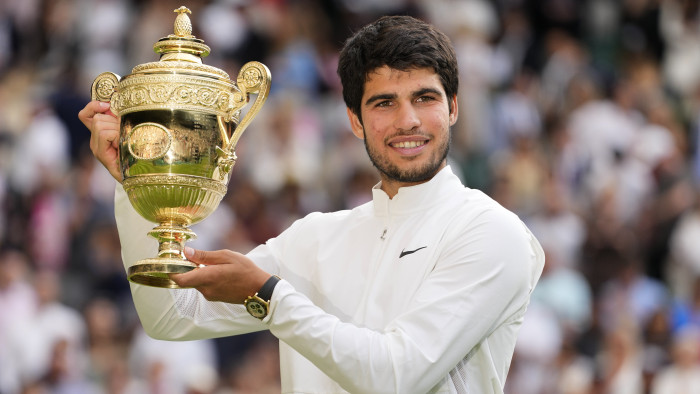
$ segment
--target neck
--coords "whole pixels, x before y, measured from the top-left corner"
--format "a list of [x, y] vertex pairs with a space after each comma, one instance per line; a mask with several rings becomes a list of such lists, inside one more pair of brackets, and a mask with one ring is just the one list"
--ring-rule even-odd
[[429, 179], [424, 181], [418, 182], [404, 182], [398, 181], [382, 176], [381, 179], [381, 185], [380, 187], [389, 197], [391, 200], [397, 194], [399, 189], [403, 187], [407, 187], [417, 185], [428, 181]]
[[446, 166], [446, 162], [443, 162], [440, 166], [435, 173], [424, 179], [419, 181], [403, 181], [388, 177], [386, 174], [380, 172], [381, 183], [380, 187], [389, 197], [391, 200], [397, 194], [400, 188], [413, 186], [425, 183], [429, 181]]

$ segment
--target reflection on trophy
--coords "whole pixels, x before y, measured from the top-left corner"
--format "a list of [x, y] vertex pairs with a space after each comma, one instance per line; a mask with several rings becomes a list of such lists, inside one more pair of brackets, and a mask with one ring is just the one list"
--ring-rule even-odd
[[[209, 54], [210, 48], [194, 36], [188, 14], [190, 10], [183, 6], [176, 10], [174, 33], [159, 40], [153, 50], [161, 55], [159, 61], [136, 66], [129, 75], [122, 77], [110, 72], [101, 73], [92, 84], [92, 100], [110, 101], [112, 112], [121, 117], [119, 147], [123, 186], [135, 211], [148, 220], [159, 224], [148, 233], [159, 242], [158, 256], [139, 261], [128, 269], [128, 279], [135, 283], [157, 287], [178, 288], [167, 274], [187, 272], [197, 267], [184, 257], [184, 243], [196, 235], [187, 227], [206, 218], [216, 209], [226, 192], [230, 172], [236, 160], [234, 150], [242, 133], [261, 108], [268, 96], [271, 76], [267, 66], [257, 62], [246, 63], [240, 71], [235, 85], [223, 70], [203, 64], [201, 58]], [[248, 102], [250, 93], [258, 95], [240, 123], [241, 110]]]

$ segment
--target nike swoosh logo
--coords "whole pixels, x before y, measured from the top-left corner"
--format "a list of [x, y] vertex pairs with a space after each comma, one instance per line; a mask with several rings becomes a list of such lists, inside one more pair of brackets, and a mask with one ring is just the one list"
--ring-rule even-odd
[[399, 258], [401, 258], [405, 256], [416, 252], [422, 249], [427, 248], [427, 246], [423, 246], [425, 247], [421, 247], [414, 250], [408, 250], [410, 251], [402, 250], [402, 252], [400, 254]]

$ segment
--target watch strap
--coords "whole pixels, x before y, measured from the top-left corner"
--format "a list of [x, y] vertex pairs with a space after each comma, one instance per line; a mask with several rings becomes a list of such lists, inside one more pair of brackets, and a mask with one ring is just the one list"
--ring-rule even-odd
[[263, 285], [257, 293], [257, 296], [263, 300], [269, 303], [272, 297], [273, 292], [275, 287], [280, 280], [279, 276], [272, 275]]

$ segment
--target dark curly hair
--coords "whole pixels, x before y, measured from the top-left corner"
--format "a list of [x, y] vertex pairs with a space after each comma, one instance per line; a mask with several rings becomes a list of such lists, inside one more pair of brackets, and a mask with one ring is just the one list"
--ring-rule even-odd
[[[430, 24], [409, 16], [385, 16], [364, 27], [346, 41], [340, 53], [339, 62], [337, 71], [343, 87], [343, 98], [348, 108], [361, 118], [361, 101], [364, 90], [364, 85], [372, 71], [383, 66], [403, 71], [425, 68], [430, 68], [438, 75], [448, 98], [455, 96], [458, 90], [458, 75], [456, 55], [449, 38]], [[453, 110], [450, 100], [450, 113]]]

